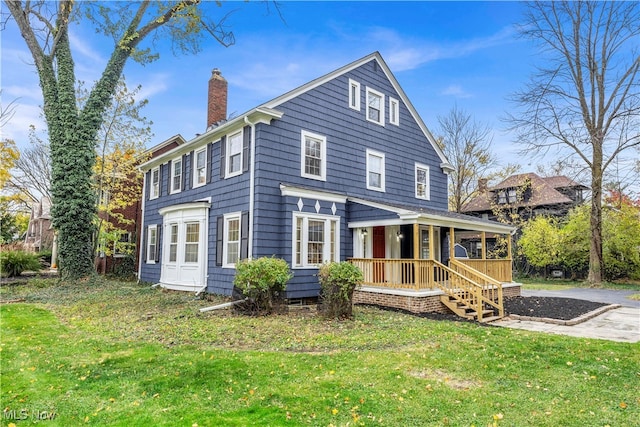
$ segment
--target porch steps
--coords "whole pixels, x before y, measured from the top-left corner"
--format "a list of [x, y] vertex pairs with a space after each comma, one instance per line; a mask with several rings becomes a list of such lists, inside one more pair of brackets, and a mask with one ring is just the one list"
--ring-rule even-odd
[[[441, 302], [453, 312], [459, 316], [471, 320], [478, 320], [478, 312], [473, 308], [457, 299], [455, 296], [447, 295], [441, 295], [440, 298]], [[482, 312], [482, 318], [481, 322], [486, 323], [500, 319], [500, 316], [496, 316], [494, 310], [488, 309], [484, 309]]]

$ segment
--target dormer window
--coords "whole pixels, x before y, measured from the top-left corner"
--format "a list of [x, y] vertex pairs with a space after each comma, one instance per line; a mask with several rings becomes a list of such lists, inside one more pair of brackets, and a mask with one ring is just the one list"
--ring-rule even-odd
[[506, 190], [500, 190], [498, 193], [498, 195], [497, 200], [498, 204], [506, 204], [507, 202]]
[[516, 203], [517, 201], [517, 193], [516, 189], [509, 189], [508, 192], [508, 199], [509, 203]]

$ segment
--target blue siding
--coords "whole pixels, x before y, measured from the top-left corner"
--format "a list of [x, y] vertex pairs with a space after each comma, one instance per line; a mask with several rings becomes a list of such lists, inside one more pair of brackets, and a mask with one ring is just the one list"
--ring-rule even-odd
[[[447, 177], [440, 168], [441, 160], [380, 67], [371, 61], [276, 106], [284, 115], [268, 124], [257, 124], [255, 128], [255, 193], [253, 217], [253, 257], [276, 256], [292, 263], [293, 212], [316, 213], [316, 201], [320, 204], [320, 214], [332, 215], [333, 202], [312, 195], [302, 198], [304, 206], [299, 210], [298, 197], [281, 196], [280, 183], [323, 192], [328, 192], [380, 202], [447, 210]], [[161, 167], [161, 197], [146, 201], [144, 218], [145, 226], [163, 223], [158, 209], [210, 197], [212, 202], [209, 214], [207, 273], [208, 292], [230, 295], [235, 270], [216, 267], [216, 218], [227, 213], [249, 210], [249, 172], [227, 179], [220, 179], [221, 140], [211, 144], [210, 167], [211, 183], [192, 189], [193, 159], [191, 154], [184, 155], [183, 163], [186, 183], [182, 192], [169, 196], [170, 168], [168, 163]], [[347, 228], [348, 222], [355, 221], [397, 218], [397, 214], [354, 203], [336, 203], [335, 215], [340, 217], [340, 253], [343, 260], [352, 256], [352, 231]], [[301, 134], [303, 130], [326, 137], [327, 168], [325, 181], [301, 177]], [[379, 192], [366, 189], [366, 149], [385, 153], [386, 192]], [[316, 268], [294, 269], [294, 276], [287, 289], [287, 297], [293, 298], [317, 296], [319, 289]], [[385, 94], [385, 126], [366, 121], [366, 87]], [[430, 166], [430, 201], [415, 199], [415, 162]], [[360, 112], [349, 108], [349, 78], [360, 83]], [[147, 264], [143, 259], [141, 279], [154, 282], [160, 279], [160, 264]], [[399, 100], [399, 127], [389, 123], [389, 96]]]

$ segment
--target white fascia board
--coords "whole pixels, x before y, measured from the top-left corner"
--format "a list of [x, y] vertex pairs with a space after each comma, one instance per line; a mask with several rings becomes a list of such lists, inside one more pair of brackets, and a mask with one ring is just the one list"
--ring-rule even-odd
[[332, 202], [337, 203], [346, 203], [347, 196], [335, 193], [328, 192], [320, 190], [315, 190], [280, 184], [281, 196], [287, 196], [298, 197], [310, 199], [315, 199], [319, 200]]
[[212, 204], [208, 201], [196, 201], [194, 202], [168, 206], [160, 209], [158, 211], [161, 216], [165, 216], [168, 213], [181, 210], [200, 209], [204, 208], [209, 209]]
[[499, 223], [491, 223], [469, 219], [455, 218], [431, 214], [426, 214], [422, 213], [417, 215], [405, 216], [401, 216], [402, 219], [417, 221], [419, 223], [444, 227], [451, 227], [475, 231], [482, 231], [503, 234], [512, 234], [516, 229], [516, 227]]
[[344, 66], [334, 71], [319, 77], [282, 95], [262, 105], [263, 107], [274, 108], [296, 97], [325, 83], [366, 63], [375, 58], [381, 62], [381, 56], [377, 51], [362, 58]]
[[223, 136], [227, 134], [240, 129], [245, 126], [247, 120], [253, 123], [263, 123], [268, 125], [274, 119], [280, 119], [285, 113], [274, 109], [266, 108], [261, 106], [253, 109], [219, 126], [209, 130], [202, 134], [198, 135], [191, 140], [163, 154], [140, 165], [139, 169], [144, 172], [166, 162], [171, 159], [202, 147], [211, 142], [216, 142]]

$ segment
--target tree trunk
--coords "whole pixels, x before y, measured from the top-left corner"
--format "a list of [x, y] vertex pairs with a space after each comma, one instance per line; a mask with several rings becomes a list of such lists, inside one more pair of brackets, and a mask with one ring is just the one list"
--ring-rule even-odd
[[602, 140], [594, 138], [593, 149], [592, 180], [591, 186], [592, 192], [591, 205], [590, 224], [591, 240], [590, 244], [589, 271], [587, 281], [592, 285], [601, 285], [603, 278], [604, 266], [602, 228], [602, 180], [603, 176], [602, 167]]

